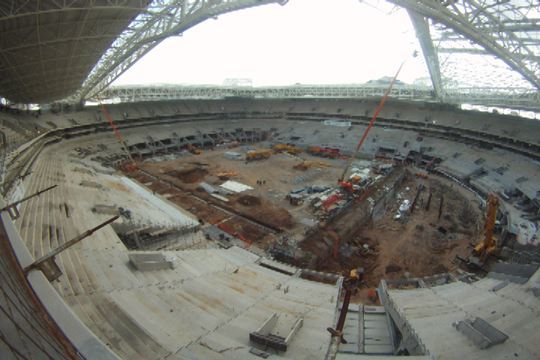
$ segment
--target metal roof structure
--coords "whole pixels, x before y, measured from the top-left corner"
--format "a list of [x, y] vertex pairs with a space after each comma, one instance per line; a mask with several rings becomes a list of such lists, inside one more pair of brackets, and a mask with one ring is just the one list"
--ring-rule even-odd
[[50, 0], [36, 1], [21, 1], [11, 0], [0, 2], [0, 83], [1, 95], [14, 102], [29, 103], [50, 102], [70, 95], [78, 90], [89, 72], [102, 55], [140, 12], [145, 11], [149, 0], [93, 0], [59, 1]]
[[[287, 0], [137, 0], [15, 1], [3, 1], [0, 7], [0, 31], [3, 35], [0, 40], [0, 95], [16, 102], [37, 102], [42, 103], [68, 98], [72, 102], [95, 97], [139, 59], [167, 37], [179, 35], [187, 29], [209, 18], [240, 9], [272, 3], [286, 4]], [[486, 105], [498, 104], [503, 96], [530, 98], [540, 90], [540, 11], [536, 0], [387, 0], [392, 4], [407, 10], [417, 34], [431, 78], [433, 87], [431, 99], [443, 102], [465, 102], [473, 92]], [[539, 107], [528, 104], [529, 109]]]
[[[123, 102], [158, 101], [186, 99], [223, 99], [233, 97], [264, 99], [307, 98], [358, 98], [383, 97], [387, 86], [374, 84], [354, 84], [352, 85], [303, 85], [263, 87], [201, 86], [172, 85], [124, 86], [115, 86], [107, 88], [99, 94], [99, 98], [113, 100], [118, 99]], [[540, 92], [533, 89], [523, 88], [468, 87], [448, 90], [443, 98], [439, 100], [449, 104], [467, 104], [540, 111]], [[393, 99], [432, 102], [437, 100], [433, 89], [428, 87], [412, 86], [395, 86], [389, 94]]]
[[140, 58], [167, 37], [177, 35], [200, 22], [224, 13], [248, 7], [278, 2], [278, 0], [74, 0], [60, 0], [26, 1], [10, 0], [0, 2], [0, 95], [14, 102], [27, 103], [46, 103], [69, 97], [74, 100], [93, 95], [102, 90]]
[[444, 1], [432, 0], [388, 0], [394, 4], [406, 8], [411, 18], [421, 45], [436, 93], [441, 96], [449, 89], [459, 86], [529, 87], [536, 90], [540, 89], [540, 8], [537, 0], [448, 0]]

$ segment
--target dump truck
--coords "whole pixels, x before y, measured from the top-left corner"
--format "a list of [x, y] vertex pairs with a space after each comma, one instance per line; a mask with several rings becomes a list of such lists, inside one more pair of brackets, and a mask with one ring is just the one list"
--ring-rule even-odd
[[220, 172], [219, 172], [215, 175], [221, 180], [227, 180], [238, 175], [237, 174], [235, 171], [222, 171]]
[[286, 152], [292, 155], [296, 155], [302, 152], [302, 149], [293, 145], [292, 145], [280, 143], [274, 146], [273, 149], [275, 153], [279, 153]]
[[260, 149], [258, 150], [252, 150], [247, 152], [246, 155], [246, 161], [260, 160], [264, 159], [268, 159], [272, 154], [272, 150], [268, 149]]
[[314, 161], [303, 161], [303, 162], [293, 165], [293, 168], [299, 170], [305, 171], [312, 168], [326, 168], [332, 166], [330, 165], [322, 162]]
[[341, 155], [340, 150], [335, 148], [321, 147], [315, 146], [312, 146], [308, 147], [307, 152], [312, 155], [334, 159], [339, 158]]

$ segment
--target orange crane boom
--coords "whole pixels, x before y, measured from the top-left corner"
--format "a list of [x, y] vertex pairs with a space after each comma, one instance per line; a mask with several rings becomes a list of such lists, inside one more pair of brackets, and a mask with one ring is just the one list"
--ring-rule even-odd
[[376, 109], [370, 122], [364, 132], [355, 150], [354, 154], [350, 157], [344, 170], [340, 178], [339, 177], [339, 182], [343, 182], [348, 170], [351, 165], [354, 158], [355, 158], [364, 142], [370, 130], [373, 126], [380, 112], [381, 112], [397, 78], [405, 62], [403, 61], [397, 71], [395, 75], [389, 85]]
[[116, 137], [122, 148], [125, 152], [131, 162], [130, 166], [134, 169], [137, 167], [135, 162], [128, 149], [127, 145], [124, 140], [120, 132], [114, 122], [112, 118], [112, 117], [103, 103], [101, 103], [100, 106], [101, 111], [104, 116], [109, 123]]
[[474, 251], [479, 257], [482, 263], [486, 260], [487, 256], [494, 251], [496, 247], [495, 240], [493, 233], [496, 221], [499, 202], [499, 200], [494, 194], [490, 193], [487, 200], [487, 212], [484, 235], [484, 239], [480, 243], [475, 246]]

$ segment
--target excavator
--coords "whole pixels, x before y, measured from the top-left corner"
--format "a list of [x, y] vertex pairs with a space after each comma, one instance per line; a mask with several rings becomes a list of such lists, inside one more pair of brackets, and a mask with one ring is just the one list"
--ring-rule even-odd
[[497, 250], [497, 246], [494, 235], [494, 230], [497, 218], [497, 214], [499, 203], [499, 199], [494, 194], [490, 193], [487, 199], [487, 213], [484, 231], [484, 238], [473, 248], [472, 253], [467, 262], [467, 264], [474, 267], [481, 268], [485, 265], [487, 258]]
[[187, 150], [193, 154], [198, 155], [202, 153], [202, 151], [201, 150], [197, 148], [197, 146], [190, 143], [188, 144], [187, 145]]

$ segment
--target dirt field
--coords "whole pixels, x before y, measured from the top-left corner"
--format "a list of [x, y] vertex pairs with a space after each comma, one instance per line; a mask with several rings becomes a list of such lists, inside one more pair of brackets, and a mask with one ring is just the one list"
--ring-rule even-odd
[[[404, 197], [412, 201], [420, 184], [424, 184], [425, 190], [420, 193], [414, 211], [405, 221], [395, 220], [393, 216], [397, 213], [398, 202], [387, 211], [383, 218], [367, 226], [356, 234], [352, 242], [363, 247], [366, 243], [370, 251], [361, 264], [367, 271], [366, 281], [369, 286], [376, 286], [381, 278], [396, 279], [406, 277], [417, 277], [428, 276], [453, 270], [458, 266], [452, 262], [457, 254], [464, 257], [470, 252], [468, 247], [469, 243], [476, 243], [481, 235], [483, 222], [481, 211], [471, 194], [444, 179], [432, 177], [428, 180], [410, 178], [401, 187]], [[429, 194], [429, 188], [433, 189], [430, 207], [426, 210]], [[441, 218], [439, 219], [440, 196], [444, 196]]]
[[[335, 226], [322, 229], [313, 234], [315, 241], [300, 246], [307, 256], [310, 267], [318, 270], [338, 273], [362, 266], [366, 271], [365, 282], [368, 287], [375, 287], [381, 278], [390, 279], [427, 276], [449, 271], [457, 267], [452, 262], [456, 255], [465, 256], [469, 253], [468, 245], [477, 241], [481, 233], [482, 214], [472, 194], [445, 179], [432, 176], [428, 179], [416, 178], [412, 171], [396, 189], [396, 196], [377, 220], [372, 221], [369, 199], [363, 199], [353, 206], [345, 216]], [[286, 154], [275, 154], [268, 159], [249, 162], [227, 159], [224, 155], [225, 150], [205, 151], [199, 155], [184, 156], [172, 161], [156, 162], [146, 162], [140, 165], [141, 170], [130, 175], [156, 192], [161, 194], [195, 215], [204, 222], [214, 224], [250, 244], [266, 249], [282, 235], [304, 237], [304, 227], [298, 223], [303, 218], [315, 219], [308, 204], [293, 206], [284, 198], [291, 190], [311, 185], [334, 185], [345, 164], [344, 160], [323, 159], [304, 154], [299, 157]], [[228, 203], [217, 199], [198, 187], [201, 181], [216, 187], [226, 180], [220, 173], [228, 172], [230, 179], [251, 186], [253, 190], [227, 196]], [[402, 201], [407, 198], [412, 203], [421, 184], [425, 189], [419, 193], [413, 212], [400, 219], [394, 218]], [[326, 162], [330, 167], [320, 170], [301, 171], [292, 168], [304, 159]], [[395, 181], [390, 175], [377, 191], [387, 192]], [[338, 260], [334, 258], [334, 233], [340, 233]], [[344, 229], [348, 223], [355, 224], [354, 230]], [[439, 214], [441, 197], [444, 199], [440, 219]], [[243, 152], [241, 147], [232, 151]], [[360, 221], [360, 216], [370, 221]], [[363, 289], [358, 296], [363, 297]]]
[[[244, 152], [242, 148], [203, 151], [203, 154], [182, 157], [172, 161], [156, 162], [147, 162], [141, 165], [141, 169], [157, 177], [169, 181], [188, 192], [193, 192], [200, 196], [205, 196], [204, 191], [197, 190], [197, 185], [203, 181], [213, 186], [219, 186], [225, 180], [218, 178], [218, 174], [228, 172], [236, 173], [230, 179], [253, 187], [253, 189], [237, 195], [228, 196], [230, 206], [241, 213], [249, 215], [262, 220], [272, 226], [289, 231], [296, 231], [296, 223], [302, 218], [313, 217], [306, 205], [294, 206], [284, 199], [291, 190], [311, 185], [334, 185], [345, 163], [343, 160], [322, 159], [303, 153], [298, 156], [293, 156], [285, 153], [275, 154], [268, 159], [249, 162], [228, 159], [223, 155], [227, 151]], [[312, 169], [305, 171], [293, 169], [294, 165], [300, 163], [303, 159], [323, 162], [330, 166], [324, 169], [316, 170]], [[255, 203], [248, 201], [246, 196], [250, 197]]]
[[[249, 162], [228, 159], [223, 155], [227, 151], [243, 152], [244, 148], [233, 149], [208, 150], [199, 155], [188, 155], [175, 160], [158, 162], [148, 161], [139, 165], [140, 171], [129, 175], [146, 185], [153, 191], [161, 194], [192, 213], [204, 222], [218, 225], [221, 229], [246, 241], [265, 249], [274, 241], [279, 233], [295, 234], [303, 232], [303, 226], [297, 225], [300, 219], [313, 216], [305, 206], [293, 206], [284, 198], [293, 189], [310, 185], [319, 185], [334, 184], [345, 161], [315, 158], [307, 154], [302, 154], [298, 157], [287, 154], [275, 154], [268, 159]], [[228, 202], [224, 202], [212, 196], [198, 186], [202, 181], [216, 188], [227, 179], [234, 180], [254, 188], [239, 194], [227, 195]], [[294, 165], [300, 163], [303, 159], [320, 161], [330, 165], [323, 170], [311, 170], [305, 171], [293, 169]], [[224, 177], [222, 173], [229, 173], [229, 177]]]
[[[456, 255], [466, 257], [470, 252], [469, 244], [477, 242], [482, 233], [483, 217], [478, 202], [472, 194], [444, 179], [432, 176], [428, 179], [420, 179], [407, 172], [402, 183], [396, 187], [396, 195], [380, 218], [373, 221], [370, 216], [371, 207], [367, 201], [354, 204], [342, 218], [306, 238], [300, 245], [305, 252], [310, 254], [308, 267], [320, 271], [342, 273], [354, 268], [362, 267], [365, 271], [364, 281], [366, 286], [359, 289], [352, 301], [370, 303], [368, 299], [368, 290], [376, 287], [381, 279], [393, 279], [429, 276], [455, 270], [459, 264], [453, 262]], [[421, 184], [425, 189], [419, 193], [414, 211], [400, 220], [394, 218], [401, 203], [406, 199], [413, 201]], [[391, 174], [379, 187], [372, 192], [372, 197], [376, 199], [379, 191], [385, 192], [394, 180]], [[340, 237], [338, 256], [334, 258], [334, 233]], [[441, 195], [444, 199], [440, 219], [439, 214]], [[431, 200], [429, 208], [427, 204], [431, 188]]]

